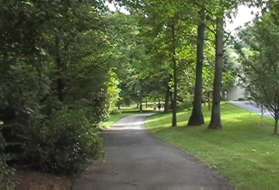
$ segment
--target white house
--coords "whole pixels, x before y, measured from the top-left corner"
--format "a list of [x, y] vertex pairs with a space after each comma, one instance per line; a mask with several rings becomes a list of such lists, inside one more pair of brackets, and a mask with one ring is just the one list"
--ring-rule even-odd
[[233, 101], [232, 100], [246, 99], [248, 98], [248, 94], [245, 88], [238, 86], [234, 86], [232, 89], [227, 92], [227, 100]]

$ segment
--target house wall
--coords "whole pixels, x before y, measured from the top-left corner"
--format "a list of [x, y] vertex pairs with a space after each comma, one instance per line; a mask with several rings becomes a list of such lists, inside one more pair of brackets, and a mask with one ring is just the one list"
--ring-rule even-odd
[[241, 87], [236, 86], [234, 87], [229, 91], [228, 90], [227, 96], [227, 100], [237, 100], [241, 98], [241, 99], [245, 99], [247, 98], [247, 94], [245, 89]]

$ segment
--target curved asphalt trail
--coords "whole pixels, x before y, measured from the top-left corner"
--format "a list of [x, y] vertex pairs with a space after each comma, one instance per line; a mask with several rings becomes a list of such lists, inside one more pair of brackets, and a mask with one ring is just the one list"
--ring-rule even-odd
[[73, 190], [231, 190], [233, 189], [225, 178], [223, 178], [188, 154], [181, 151], [154, 138], [144, 130], [144, 119], [151, 114], [140, 114], [127, 117], [123, 119], [111, 129], [105, 132], [105, 143], [106, 157], [104, 161], [92, 164], [75, 182]]

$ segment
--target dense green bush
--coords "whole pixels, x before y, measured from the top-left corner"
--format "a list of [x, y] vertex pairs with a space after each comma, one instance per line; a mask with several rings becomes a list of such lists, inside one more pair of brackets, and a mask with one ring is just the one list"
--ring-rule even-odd
[[23, 150], [23, 157], [22, 159], [27, 161], [34, 166], [46, 171], [56, 173], [63, 173], [70, 174], [75, 172], [79, 169], [81, 165], [89, 159], [95, 159], [101, 155], [102, 145], [102, 141], [99, 135], [99, 130], [91, 124], [85, 115], [84, 111], [80, 110], [72, 110], [68, 108], [63, 109], [55, 112], [48, 118], [37, 116], [33, 119], [30, 126], [25, 128], [23, 132], [25, 137], [21, 139], [24, 141]]
[[13, 170], [9, 168], [4, 159], [1, 155], [0, 156], [1, 157], [3, 158], [0, 158], [0, 187], [1, 190], [11, 190], [15, 189], [15, 180], [14, 182], [13, 177], [14, 173]]
[[[7, 157], [3, 152], [5, 147], [5, 142], [3, 137], [0, 130], [0, 188], [2, 190], [10, 190], [15, 189], [15, 184], [13, 179], [13, 175], [14, 173], [12, 169], [10, 169], [6, 163]], [[0, 124], [0, 129], [1, 131], [1, 122]]]
[[5, 121], [5, 129], [3, 135], [9, 146], [4, 149], [12, 156], [11, 163], [20, 167], [21, 164], [59, 173], [64, 172], [70, 173], [77, 170], [78, 166], [88, 159], [97, 157], [100, 152], [101, 142], [98, 131], [95, 126], [107, 117], [111, 108], [118, 101], [117, 77], [109, 72], [115, 66], [111, 57], [111, 50], [112, 46], [110, 39], [114, 38], [107, 27], [111, 25], [104, 16], [106, 12], [103, 2], [95, 1], [86, 2], [73, 0], [65, 1], [25, 1], [11, 0], [9, 1], [1, 1], [0, 16], [1, 23], [0, 28], [0, 37], [1, 45], [6, 48], [0, 48], [0, 120]]

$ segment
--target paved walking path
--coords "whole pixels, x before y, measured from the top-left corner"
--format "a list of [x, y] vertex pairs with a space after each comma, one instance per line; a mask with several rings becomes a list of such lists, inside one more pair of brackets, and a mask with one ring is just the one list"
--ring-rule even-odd
[[217, 173], [201, 163], [191, 156], [171, 146], [164, 143], [150, 135], [143, 127], [144, 121], [148, 114], [141, 114], [127, 117], [123, 119], [111, 129], [105, 132], [105, 150], [106, 152], [105, 161], [92, 164], [81, 176], [75, 183], [73, 190], [229, 190], [233, 189], [229, 184], [227, 180], [217, 174]]
[[267, 117], [272, 117], [271, 113], [269, 112], [265, 109], [262, 110], [261, 107], [250, 101], [230, 101], [230, 103], [239, 107], [247, 110], [253, 112], [257, 113], [261, 115], [262, 114]]

